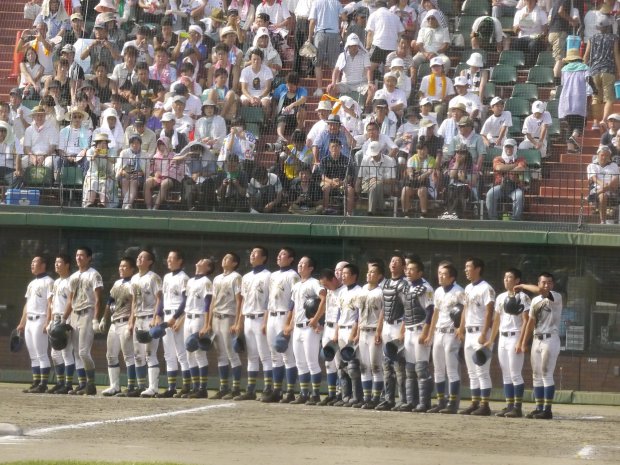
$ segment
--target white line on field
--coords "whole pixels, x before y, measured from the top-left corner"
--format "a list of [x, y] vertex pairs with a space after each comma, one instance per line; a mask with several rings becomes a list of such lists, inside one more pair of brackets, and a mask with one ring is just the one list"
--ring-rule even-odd
[[577, 458], [586, 459], [594, 459], [595, 453], [596, 455], [595, 447], [591, 445], [587, 445], [583, 447], [576, 454]]
[[234, 407], [235, 403], [226, 403], [224, 404], [212, 405], [155, 414], [130, 417], [87, 422], [74, 424], [63, 425], [34, 429], [26, 432], [26, 436], [39, 436], [64, 430], [71, 430], [95, 427], [110, 424], [128, 423], [132, 422], [151, 421], [160, 418], [172, 417], [182, 415], [223, 408], [229, 408]]

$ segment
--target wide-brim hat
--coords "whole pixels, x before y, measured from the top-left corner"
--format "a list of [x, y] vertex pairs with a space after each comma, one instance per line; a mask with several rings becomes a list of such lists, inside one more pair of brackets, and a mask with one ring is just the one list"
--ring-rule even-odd
[[94, 7], [94, 10], [99, 13], [104, 12], [109, 10], [107, 9], [116, 10], [116, 7], [117, 8], [114, 2], [114, 0], [100, 0], [98, 4]]
[[44, 106], [40, 105], [35, 105], [37, 106], [33, 107], [31, 113], [32, 115], [37, 114], [46, 114], [46, 110], [45, 110]]
[[236, 30], [231, 26], [224, 26], [226, 27], [222, 28], [219, 34], [220, 39], [223, 39], [223, 37], [229, 34], [235, 34], [235, 35], [238, 39], [238, 35]]
[[82, 110], [76, 107], [69, 109], [65, 115], [65, 120], [67, 121], [71, 121], [72, 115], [76, 113], [81, 115], [83, 119], [84, 119], [88, 118], [88, 114]]
[[476, 67], [481, 68], [484, 66], [483, 59], [482, 55], [480, 53], [474, 52], [467, 61], [466, 63], [467, 65]]
[[221, 22], [226, 22], [226, 17], [223, 9], [216, 7], [211, 12], [211, 13], [210, 17], [212, 21]]
[[100, 142], [104, 141], [109, 143], [111, 141], [110, 140], [107, 134], [102, 132], [100, 132], [93, 136], [93, 143]]
[[562, 60], [565, 62], [570, 62], [575, 61], [582, 60], [582, 58], [580, 54], [578, 49], [568, 49], [566, 57]]

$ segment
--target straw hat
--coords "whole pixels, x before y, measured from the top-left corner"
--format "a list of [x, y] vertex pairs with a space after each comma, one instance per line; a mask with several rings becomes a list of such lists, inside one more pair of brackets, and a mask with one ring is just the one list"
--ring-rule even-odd
[[582, 57], [581, 57], [578, 49], [568, 49], [566, 57], [562, 60], [565, 62], [570, 62], [580, 60], [582, 60]]
[[77, 107], [72, 107], [65, 115], [65, 120], [67, 121], [71, 121], [72, 115], [75, 113], [81, 114], [83, 120], [89, 117], [89, 115], [88, 114]]

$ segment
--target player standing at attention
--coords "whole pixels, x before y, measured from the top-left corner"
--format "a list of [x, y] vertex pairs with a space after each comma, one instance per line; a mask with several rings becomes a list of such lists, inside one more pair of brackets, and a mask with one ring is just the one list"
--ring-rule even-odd
[[31, 263], [31, 272], [35, 279], [29, 283], [25, 296], [26, 300], [20, 322], [17, 328], [19, 332], [25, 332], [25, 341], [30, 356], [33, 382], [31, 386], [23, 391], [30, 393], [46, 393], [50, 368], [50, 361], [47, 353], [48, 347], [48, 338], [46, 332], [46, 320], [48, 303], [52, 293], [54, 281], [47, 274], [47, 266], [44, 256], [35, 256]]
[[79, 386], [68, 394], [91, 395], [96, 395], [95, 378], [95, 366], [91, 351], [95, 332], [99, 331], [98, 314], [102, 299], [103, 283], [101, 275], [91, 266], [92, 258], [92, 250], [87, 247], [79, 247], [76, 251], [76, 262], [79, 269], [69, 277], [71, 290], [64, 315], [65, 322], [71, 317], [70, 324], [73, 329], [72, 333], [74, 350], [77, 346], [79, 356], [85, 368], [77, 370]]

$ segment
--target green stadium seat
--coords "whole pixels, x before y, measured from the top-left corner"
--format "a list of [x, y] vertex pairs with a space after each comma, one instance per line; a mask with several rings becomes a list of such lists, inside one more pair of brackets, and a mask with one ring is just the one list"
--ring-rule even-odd
[[515, 66], [507, 65], [498, 65], [493, 68], [491, 75], [490, 81], [494, 82], [498, 85], [511, 85], [517, 82], [517, 70]]
[[438, 9], [442, 11], [445, 16], [449, 17], [457, 15], [454, 9], [454, 5], [453, 0], [439, 0], [438, 3]]
[[523, 118], [516, 116], [512, 116], [512, 125], [509, 129], [508, 133], [511, 138], [520, 137], [524, 136], [523, 135], [522, 131], [523, 127]]
[[560, 120], [557, 118], [553, 118], [552, 116], [552, 123], [550, 127], [548, 129], [547, 134], [548, 138], [553, 138], [557, 137], [561, 135], [561, 129]]
[[541, 51], [538, 56], [537, 58], [536, 65], [539, 66], [554, 67], [555, 65], [555, 59], [554, 59], [551, 51]]
[[514, 16], [503, 16], [499, 18], [499, 19], [502, 26], [502, 30], [506, 31], [510, 30], [511, 31], [513, 30]]
[[471, 16], [465, 15], [457, 18], [457, 24], [455, 32], [463, 36], [464, 44], [464, 48], [469, 49], [471, 48], [471, 39], [470, 35], [472, 30], [473, 24], [479, 15], [473, 15]]
[[418, 69], [417, 80], [420, 81], [424, 77], [430, 74], [431, 74], [430, 64], [427, 62], [425, 62], [420, 65]]
[[525, 66], [525, 59], [524, 52], [519, 50], [506, 50], [501, 52], [499, 59], [498, 64], [511, 65], [516, 67], [520, 67]]
[[546, 111], [547, 111], [551, 114], [552, 118], [558, 118], [558, 114], [559, 100], [550, 100], [546, 105]]
[[484, 103], [485, 102], [490, 101], [492, 98], [496, 96], [496, 86], [494, 82], [488, 82], [485, 84], [484, 91], [484, 95], [481, 97]]
[[513, 116], [524, 117], [530, 115], [530, 104], [528, 100], [516, 97], [514, 98], [509, 98], [505, 103], [505, 110], [510, 111]]
[[514, 98], [518, 97], [524, 99], [531, 101], [538, 99], [538, 88], [535, 84], [527, 83], [516, 83], [512, 91], [511, 97]]
[[517, 152], [517, 158], [521, 157], [525, 158], [529, 168], [535, 169], [539, 169], [542, 165], [542, 159], [540, 151], [535, 149], [518, 149]]
[[469, 68], [469, 65], [466, 64], [468, 63], [462, 62], [456, 66], [454, 75], [455, 77], [460, 75], [461, 71], [465, 70]]
[[530, 69], [526, 82], [539, 85], [553, 85], [554, 81], [553, 68], [549, 67], [541, 66], [535, 66]]
[[479, 17], [480, 16], [490, 15], [491, 11], [490, 2], [487, 0], [465, 0], [462, 6], [461, 11], [461, 15], [471, 15]]

